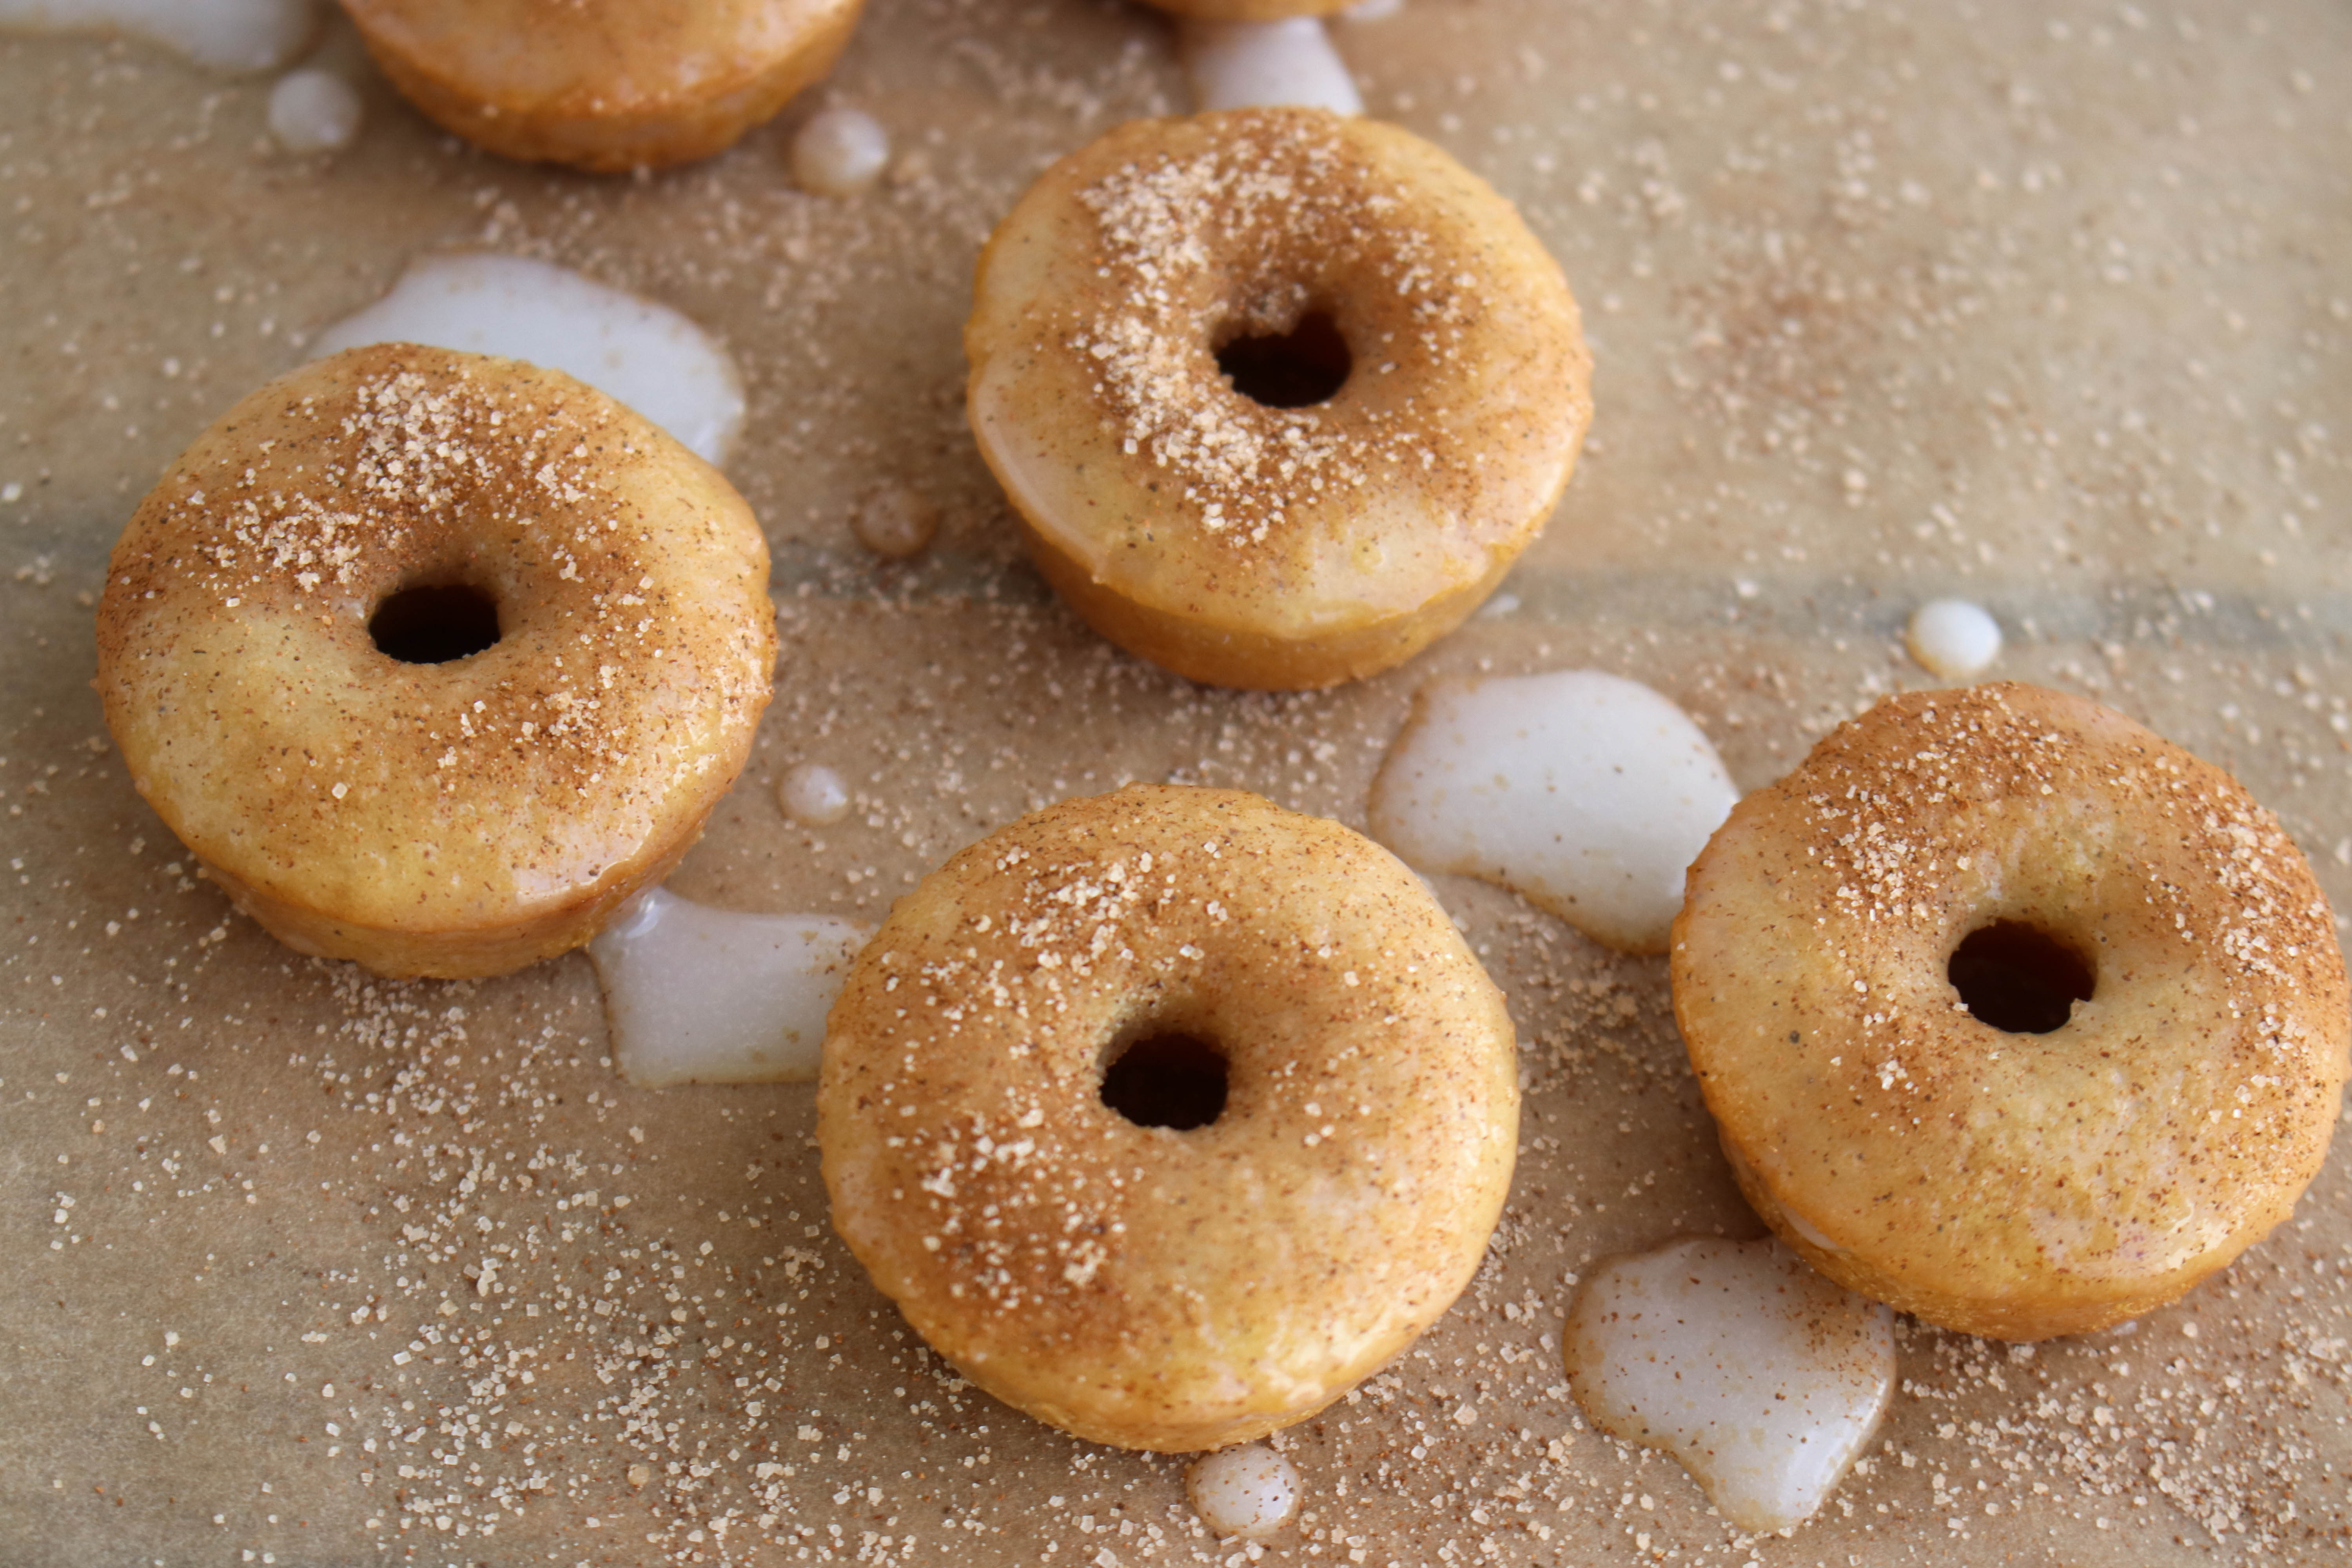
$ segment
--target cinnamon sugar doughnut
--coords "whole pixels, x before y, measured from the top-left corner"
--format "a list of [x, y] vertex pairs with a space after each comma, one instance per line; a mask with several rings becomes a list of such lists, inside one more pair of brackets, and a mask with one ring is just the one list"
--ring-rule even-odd
[[1472, 1277], [1500, 1210], [1515, 1159], [1517, 1103], [1513, 1032], [1500, 996], [1419, 879], [1360, 835], [1236, 791], [1139, 785], [1046, 808], [963, 850], [900, 902], [860, 957], [828, 1023], [817, 1129], [836, 1230], [914, 1327], [971, 1381], [1010, 1404], [1091, 1441], [1178, 1452], [1245, 1441], [1307, 1416], [1404, 1348], [1441, 1314]]
[[586, 6], [571, 0], [341, 0], [383, 71], [410, 101], [435, 121], [491, 152], [517, 159], [561, 163], [597, 173], [663, 166], [717, 154], [830, 70], [848, 41], [863, 0], [610, 0]]
[[774, 641], [764, 542], [746, 506], [718, 472], [630, 410], [564, 374], [507, 360], [395, 343], [352, 350], [300, 368], [245, 399], [184, 453], [139, 508], [116, 547], [99, 616], [99, 680], [108, 721], [139, 790], [242, 909], [291, 946], [396, 974], [479, 975], [508, 971], [583, 942], [623, 900], [667, 874], [741, 768], [767, 700]]
[[2275, 821], [2224, 773], [2097, 703], [2026, 685], [2000, 684], [1890, 698], [1832, 733], [1786, 779], [1743, 800], [1693, 867], [1671, 953], [1675, 1010], [1742, 1190], [1780, 1237], [1838, 1281], [1947, 1328], [2014, 1341], [2094, 1331], [2174, 1300], [2284, 1219], [2323, 1161], [2347, 1069], [2347, 977], [2329, 910], [2305, 861]]
[[1543, 523], [1568, 481], [1590, 415], [1589, 363], [1575, 303], [1557, 266], [1504, 199], [1442, 151], [1395, 127], [1315, 110], [1265, 108], [1128, 123], [1053, 165], [1024, 196], [984, 248], [966, 336], [970, 414], [982, 455], [1010, 497], [1038, 568], [1080, 615], [1110, 639], [1186, 677], [1213, 684], [1276, 689], [1321, 687], [1391, 667], [1452, 628], [1489, 594]]

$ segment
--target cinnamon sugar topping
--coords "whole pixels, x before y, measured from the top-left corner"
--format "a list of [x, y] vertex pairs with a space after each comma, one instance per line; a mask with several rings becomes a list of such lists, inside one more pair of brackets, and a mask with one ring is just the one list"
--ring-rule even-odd
[[1443, 262], [1433, 238], [1407, 222], [1404, 193], [1375, 176], [1326, 124], [1308, 117], [1264, 118], [1201, 153], [1134, 162], [1079, 195], [1098, 221], [1102, 250], [1097, 274], [1125, 308], [1068, 342], [1100, 368], [1096, 391], [1120, 427], [1127, 454], [1145, 453], [1182, 484], [1182, 498], [1207, 532], [1257, 544], [1286, 522], [1284, 495], [1365, 487], [1401, 468], [1427, 472], [1448, 459], [1402, 410], [1359, 401], [1343, 423], [1322, 407], [1273, 408], [1249, 399], [1219, 375], [1210, 351], [1235, 337], [1289, 332], [1310, 310], [1330, 310], [1367, 342], [1351, 342], [1357, 375], [1386, 379], [1417, 361], [1432, 365], [1452, 359], [1475, 306], [1476, 279]]

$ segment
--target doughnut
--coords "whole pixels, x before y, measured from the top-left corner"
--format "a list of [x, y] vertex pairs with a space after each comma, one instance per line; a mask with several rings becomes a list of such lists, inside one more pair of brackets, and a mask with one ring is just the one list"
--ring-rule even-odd
[[1692, 867], [1670, 953], [1674, 1009], [1740, 1188], [1778, 1235], [1833, 1279], [1931, 1322], [1972, 1334], [2022, 1342], [2105, 1328], [2172, 1300], [2277, 1226], [2322, 1164], [2348, 1062], [2347, 978], [2331, 914], [2308, 867], [2276, 821], [2225, 773], [2095, 701], [2021, 684], [1891, 697], [1831, 734], [1791, 775], [1742, 801]]
[[1162, 1452], [1243, 1443], [1309, 1415], [1412, 1343], [1468, 1284], [1498, 1217], [1515, 1160], [1517, 1098], [1513, 1030], [1500, 996], [1427, 889], [1391, 854], [1347, 828], [1232, 790], [1133, 785], [1045, 808], [962, 850], [899, 902], [856, 962], [828, 1021], [818, 1100], [818, 1137], [835, 1230], [912, 1326], [971, 1381], [1012, 1405], [1090, 1441]]
[[379, 68], [409, 101], [434, 121], [496, 154], [606, 173], [669, 165], [719, 153], [830, 70], [847, 43], [863, 0], [616, 0], [587, 6], [572, 0], [341, 0]]
[[1439, 149], [1395, 127], [1308, 109], [1261, 109], [1129, 122], [1055, 164], [1027, 191], [983, 248], [966, 340], [969, 414], [982, 456], [1009, 497], [1037, 568], [1078, 615], [1112, 641], [1184, 677], [1213, 685], [1286, 689], [1323, 687], [1394, 666], [1455, 626], [1493, 590], [1559, 499], [1591, 416], [1590, 366], [1576, 306], [1559, 268], [1505, 200]]
[[98, 681], [107, 721], [137, 788], [238, 906], [291, 947], [399, 975], [486, 976], [583, 943], [623, 900], [667, 875], [742, 767], [767, 699], [775, 643], [764, 541], [747, 507], [719, 473], [635, 414], [562, 374], [492, 357], [395, 343], [354, 349], [299, 369], [245, 398], [181, 456], [138, 508], [115, 549], [98, 615]]

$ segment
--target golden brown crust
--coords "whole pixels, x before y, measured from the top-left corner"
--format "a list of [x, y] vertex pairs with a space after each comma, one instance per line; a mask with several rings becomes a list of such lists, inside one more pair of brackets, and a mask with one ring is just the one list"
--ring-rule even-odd
[[[2347, 979], [2331, 915], [2305, 862], [2274, 820], [2224, 773], [2095, 702], [2028, 686], [2002, 684], [1891, 698], [1829, 736], [1793, 774], [1743, 801], [1691, 869], [1672, 955], [1675, 1013], [1742, 1189], [1782, 1238], [1847, 1286], [1949, 1328], [2015, 1341], [2096, 1330], [2175, 1299], [2284, 1219], [2324, 1159], [2347, 1067]], [[2047, 933], [2090, 963], [2095, 988], [2053, 1033], [2008, 1033], [1976, 1018], [1947, 976], [1950, 954], [1966, 935], [1999, 920]]]
[[[764, 542], [746, 506], [719, 474], [635, 414], [565, 375], [515, 362], [408, 345], [376, 345], [308, 364], [250, 395], [189, 447], [140, 506], [116, 547], [99, 616], [99, 684], [109, 722], [140, 791], [247, 912], [301, 952], [356, 959], [387, 973], [499, 973], [583, 942], [620, 901], [667, 872], [741, 768], [768, 697], [774, 647]], [[417, 584], [466, 584], [497, 601], [501, 637], [493, 647], [450, 663], [401, 663], [378, 650], [368, 625], [385, 597]]]
[[[1576, 307], [1558, 268], [1505, 200], [1440, 150], [1394, 127], [1300, 108], [1129, 122], [1055, 164], [1026, 193], [984, 249], [966, 337], [971, 417], [983, 456], [1013, 501], [1042, 570], [1103, 635], [1190, 678], [1222, 685], [1286, 689], [1322, 687], [1391, 666], [1450, 629], [1494, 587], [1540, 527], [1566, 486], [1590, 416], [1590, 365]], [[1276, 408], [1238, 394], [1219, 370], [1214, 351], [1234, 336], [1280, 334], [1311, 314], [1328, 315], [1355, 361], [1338, 394], [1318, 405]]]
[[[1499, 995], [1418, 878], [1360, 835], [1238, 792], [1139, 785], [1047, 808], [962, 851], [900, 903], [861, 956], [830, 1019], [819, 1098], [819, 1136], [836, 1229], [914, 1326], [971, 1380], [1014, 1405], [1093, 1441], [1177, 1452], [1247, 1440], [1307, 1416], [1411, 1343], [1467, 1285], [1499, 1213], [1515, 1158], [1517, 1100], [1512, 1029]], [[1101, 1102], [1102, 1065], [1114, 1045], [1163, 1031], [1214, 1040], [1230, 1059], [1230, 1098], [1217, 1121], [1187, 1132], [1135, 1125]]]
[[381, 68], [404, 95], [436, 122], [492, 152], [516, 159], [555, 162], [602, 174], [667, 165], [717, 154], [827, 72], [847, 44], [863, 0], [639, 0], [584, 6], [576, 0], [341, 0]]

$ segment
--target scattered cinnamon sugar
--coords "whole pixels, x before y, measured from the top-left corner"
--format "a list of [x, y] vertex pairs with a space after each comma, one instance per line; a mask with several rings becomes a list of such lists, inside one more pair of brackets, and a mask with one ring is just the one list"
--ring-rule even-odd
[[[1051, 798], [1174, 773], [1350, 816], [1402, 705], [1383, 682], [1280, 700], [1205, 691], [1163, 677], [1077, 631], [1018, 567], [994, 488], [962, 447], [956, 331], [977, 245], [1038, 167], [1116, 121], [1181, 101], [1159, 22], [1139, 7], [1051, 20], [991, 3], [870, 9], [843, 85], [906, 98], [898, 161], [855, 212], [789, 191], [756, 153], [642, 184], [562, 181], [467, 154], [402, 121], [370, 128], [370, 168], [306, 175], [257, 153], [260, 92], [197, 79], [134, 46], [19, 47], [4, 61], [17, 115], [0, 166], [20, 263], [17, 371], [0, 392], [0, 637], [17, 673], [0, 709], [5, 1123], [17, 1160], [11, 1353], [71, 1384], [70, 1426], [14, 1422], [0, 1514], [134, 1557], [326, 1560], [653, 1563], [1226, 1562], [1182, 1501], [1179, 1466], [1076, 1444], [1008, 1415], [912, 1345], [825, 1229], [796, 1100], [634, 1094], [599, 1064], [593, 984], [570, 963], [488, 987], [379, 988], [362, 1056], [335, 985], [239, 921], [139, 812], [81, 688], [106, 535], [178, 447], [423, 247], [458, 242], [554, 258], [721, 323], [752, 375], [752, 440], [735, 478], [776, 542], [789, 651], [751, 784], [805, 757], [839, 767], [856, 799], [845, 821], [796, 831], [749, 784], [723, 805], [680, 885], [748, 908], [881, 910], [956, 847]], [[1767, 783], [1858, 708], [1913, 680], [1894, 637], [1917, 584], [1964, 585], [2013, 633], [2003, 672], [2101, 696], [2244, 777], [2342, 894], [2351, 858], [2346, 664], [2326, 517], [2344, 474], [2346, 291], [2307, 267], [2346, 62], [2332, 0], [2120, 8], [2064, 16], [1776, 3], [1573, 19], [1566, 39], [1508, 36], [1516, 11], [1425, 5], [1341, 37], [1375, 110], [1443, 141], [1512, 195], [1585, 287], [1602, 374], [1601, 435], [1580, 479], [1604, 527], [1540, 545], [1511, 584], [1520, 614], [1473, 626], [1427, 657], [1433, 674], [1595, 666], [1658, 685], [1700, 717], [1743, 785]], [[1304, 1476], [1303, 1518], [1259, 1562], [1867, 1564], [2331, 1561], [2348, 1537], [2340, 1458], [2351, 1279], [2340, 1152], [2297, 1222], [2137, 1333], [2012, 1352], [1910, 1327], [1889, 1445], [1794, 1539], [1737, 1540], [1674, 1469], [1577, 1427], [1549, 1344], [1579, 1262], [1687, 1228], [1743, 1230], [1669, 1021], [1659, 965], [1610, 956], [1501, 892], [1447, 880], [1443, 892], [1512, 999], [1530, 1083], [1520, 1190], [1472, 1293], [1414, 1354], [1286, 1445]], [[865, 487], [903, 468], [936, 488], [944, 527], [918, 567], [877, 570], [850, 531]], [[491, 1296], [398, 1226], [459, 1240], [484, 1215], [537, 1262], [503, 1258]], [[545, 1146], [544, 1186], [455, 1192], [481, 1152], [509, 1182]], [[716, 1287], [766, 1331], [667, 1320]], [[315, 1024], [337, 1038], [334, 1095], [300, 1093]], [[463, 1068], [421, 1053], [465, 1006]], [[473, 1384], [533, 1345], [537, 1383]]]

